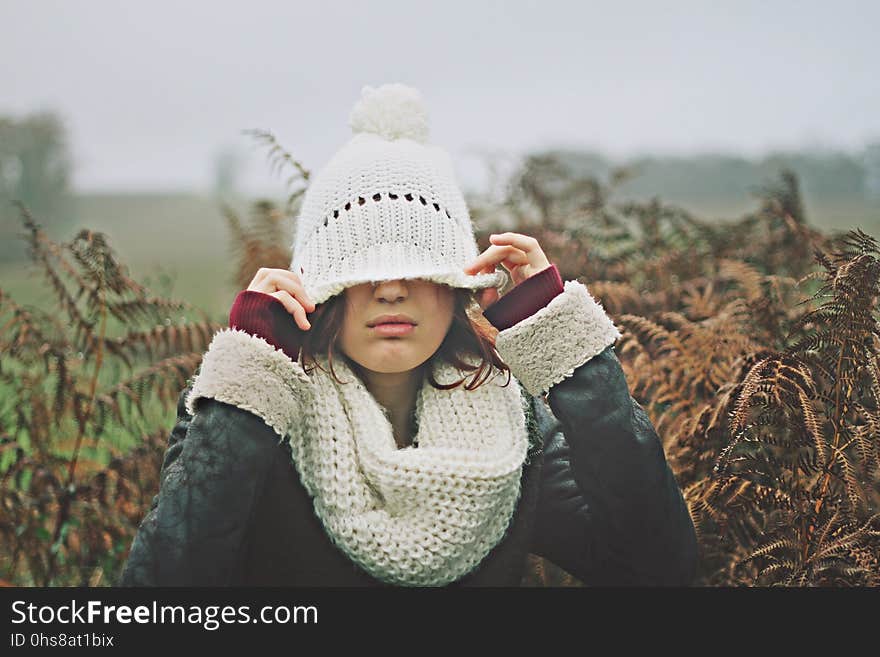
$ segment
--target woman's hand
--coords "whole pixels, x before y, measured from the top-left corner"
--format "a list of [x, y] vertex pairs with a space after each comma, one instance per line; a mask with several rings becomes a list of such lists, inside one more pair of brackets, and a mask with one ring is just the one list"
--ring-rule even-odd
[[[464, 269], [465, 273], [472, 275], [479, 273], [494, 273], [497, 264], [502, 264], [510, 273], [515, 285], [520, 283], [549, 267], [551, 264], [535, 238], [519, 233], [508, 232], [490, 235], [491, 245], [472, 263]], [[480, 307], [484, 309], [499, 299], [499, 294], [496, 288], [489, 288], [482, 291], [478, 296]]]
[[259, 268], [246, 290], [261, 292], [277, 298], [294, 318], [300, 328], [307, 331], [312, 327], [305, 314], [314, 312], [316, 307], [306, 293], [301, 279], [296, 273], [285, 269], [267, 268]]

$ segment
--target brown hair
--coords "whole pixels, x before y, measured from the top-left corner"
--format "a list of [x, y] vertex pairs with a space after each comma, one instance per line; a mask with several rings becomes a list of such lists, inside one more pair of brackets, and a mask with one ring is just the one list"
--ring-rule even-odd
[[[475, 291], [464, 288], [453, 288], [455, 297], [452, 323], [442, 343], [429, 362], [437, 358], [464, 371], [477, 372], [465, 388], [472, 391], [491, 377], [494, 368], [508, 374], [507, 386], [510, 382], [510, 369], [501, 359], [495, 349], [495, 328], [480, 314]], [[345, 312], [344, 293], [340, 293], [316, 307], [315, 312], [310, 314], [311, 329], [305, 332], [301, 346], [304, 365], [308, 359], [313, 365], [312, 369], [305, 368], [308, 373], [321, 365], [314, 359], [317, 353], [325, 354], [329, 363], [332, 376], [341, 383], [333, 368], [334, 356], [339, 355], [359, 376], [361, 369], [358, 364], [336, 349], [337, 340], [342, 327]], [[444, 390], [451, 389], [463, 384], [468, 376], [448, 384], [439, 384], [430, 371], [428, 380], [433, 387]], [[479, 365], [473, 365], [464, 360], [463, 356], [474, 356], [480, 359]]]

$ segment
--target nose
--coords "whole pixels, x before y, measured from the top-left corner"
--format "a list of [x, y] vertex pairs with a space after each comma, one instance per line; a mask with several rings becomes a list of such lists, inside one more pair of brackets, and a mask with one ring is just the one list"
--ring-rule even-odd
[[408, 295], [407, 287], [404, 279], [395, 279], [391, 280], [387, 280], [374, 283], [374, 298], [380, 301], [395, 302], [406, 299]]

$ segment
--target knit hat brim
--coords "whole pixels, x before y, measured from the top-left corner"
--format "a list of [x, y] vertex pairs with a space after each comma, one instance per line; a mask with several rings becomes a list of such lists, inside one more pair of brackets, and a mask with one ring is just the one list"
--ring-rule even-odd
[[508, 281], [508, 275], [503, 272], [485, 273], [474, 275], [468, 275], [463, 272], [430, 270], [414, 273], [410, 268], [405, 275], [395, 276], [387, 271], [371, 273], [366, 271], [350, 278], [311, 286], [305, 282], [305, 290], [310, 299], [317, 305], [343, 292], [346, 288], [364, 283], [386, 280], [393, 280], [398, 278], [406, 280], [419, 279], [447, 285], [451, 287], [478, 290], [494, 287], [500, 288]]

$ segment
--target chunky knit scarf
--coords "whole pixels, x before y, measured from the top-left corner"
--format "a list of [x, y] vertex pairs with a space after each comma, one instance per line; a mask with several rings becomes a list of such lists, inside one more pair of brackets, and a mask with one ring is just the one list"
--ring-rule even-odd
[[[581, 283], [567, 280], [564, 291], [541, 310], [498, 334], [496, 348], [514, 374], [510, 381], [500, 373], [470, 392], [463, 385], [449, 390], [436, 390], [425, 377], [417, 399], [418, 446], [398, 449], [387, 413], [342, 359], [333, 362], [341, 384], [333, 379], [326, 361], [307, 374], [300, 363], [262, 339], [237, 329], [224, 329], [215, 334], [186, 399], [187, 411], [195, 414], [199, 398], [212, 398], [254, 412], [284, 440], [289, 439], [296, 469], [330, 538], [349, 558], [382, 582], [410, 586], [445, 585], [472, 571], [503, 537], [519, 498], [522, 466], [528, 456], [528, 395], [541, 395], [621, 336], [610, 319]], [[433, 372], [438, 383], [456, 382], [465, 373], [438, 361]]]
[[[417, 447], [398, 448], [388, 414], [343, 359], [334, 359], [334, 369], [342, 384], [333, 379], [326, 358], [318, 357], [321, 367], [308, 372], [262, 339], [235, 329], [225, 329], [215, 334], [186, 402], [192, 413], [198, 397], [212, 397], [260, 414], [283, 438], [289, 438], [294, 465], [332, 542], [372, 576], [387, 583], [408, 586], [442, 586], [472, 571], [503, 537], [519, 500], [522, 467], [529, 447], [526, 395], [516, 379], [498, 373], [474, 390], [466, 391], [464, 384], [449, 390], [435, 389], [425, 377], [417, 397]], [[467, 373], [437, 360], [434, 364], [434, 379], [441, 384], [456, 381]]]
[[[503, 388], [506, 377], [498, 375], [471, 392], [462, 386], [449, 390], [437, 390], [425, 378], [417, 401], [417, 447], [398, 448], [387, 413], [345, 363], [333, 362], [342, 385], [318, 369], [312, 385], [313, 401], [305, 422], [290, 436], [293, 458], [305, 488], [314, 498], [316, 512], [334, 543], [374, 577], [396, 585], [446, 585], [472, 570], [503, 537], [519, 497], [521, 472], [528, 446], [523, 395], [515, 379]], [[435, 375], [440, 384], [460, 379], [462, 373], [448, 365], [438, 365]]]

